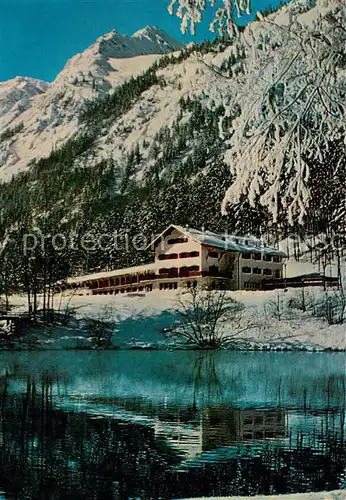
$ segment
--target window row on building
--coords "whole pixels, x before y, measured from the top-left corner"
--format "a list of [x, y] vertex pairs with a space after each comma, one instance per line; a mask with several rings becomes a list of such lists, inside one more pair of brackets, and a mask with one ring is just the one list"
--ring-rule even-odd
[[273, 270], [269, 269], [253, 268], [246, 266], [242, 268], [242, 273], [247, 274], [261, 275], [268, 276], [273, 276], [273, 274], [275, 278], [279, 278], [281, 277], [281, 273], [280, 269]]
[[160, 283], [160, 287], [159, 285], [160, 290], [176, 290], [178, 287], [178, 283], [176, 282], [171, 282], [169, 283]]
[[[172, 282], [168, 283], [160, 283], [159, 288], [161, 291], [164, 290], [177, 290], [178, 288], [178, 282]], [[189, 288], [193, 287], [193, 288], [197, 287], [197, 281], [187, 281], [186, 283], [186, 287]]]
[[171, 260], [173, 259], [184, 258], [199, 257], [200, 253], [197, 251], [194, 251], [190, 252], [183, 252], [179, 254], [178, 253], [166, 254], [159, 255], [158, 259], [161, 260]]
[[116, 278], [105, 279], [101, 279], [96, 281], [87, 282], [84, 284], [90, 288], [90, 289], [105, 288], [124, 285], [137, 283], [143, 281], [148, 281], [156, 279], [156, 273], [151, 273], [149, 274], [143, 274], [138, 276], [132, 275]]
[[137, 287], [125, 288], [121, 289], [101, 290], [96, 290], [92, 291], [93, 296], [94, 295], [116, 295], [129, 293], [146, 292], [150, 292], [153, 290], [153, 286], [151, 283], [150, 285]]
[[245, 289], [256, 290], [261, 290], [263, 287], [262, 283], [258, 283], [246, 282], [244, 283], [244, 287]]
[[184, 243], [188, 242], [188, 238], [184, 237], [177, 237], [179, 238], [170, 239], [168, 240], [168, 244], [170, 245]]
[[178, 268], [163, 268], [159, 269], [159, 275], [163, 275], [169, 277], [169, 278], [182, 277], [189, 276], [191, 272], [192, 273], [197, 273], [200, 271], [200, 267], [196, 265], [189, 267], [185, 266]]
[[[241, 253], [242, 259], [259, 261], [272, 262], [280, 263], [282, 261], [282, 257], [280, 256], [266, 254], [256, 253], [248, 253], [244, 252], [242, 254]], [[208, 253], [208, 257], [211, 258], [219, 258], [223, 255], [215, 251], [209, 251]]]
[[253, 260], [260, 261], [262, 260], [266, 262], [274, 262], [278, 263], [282, 262], [282, 258], [281, 256], [265, 254], [257, 253], [241, 253], [242, 259], [248, 260], [252, 259]]

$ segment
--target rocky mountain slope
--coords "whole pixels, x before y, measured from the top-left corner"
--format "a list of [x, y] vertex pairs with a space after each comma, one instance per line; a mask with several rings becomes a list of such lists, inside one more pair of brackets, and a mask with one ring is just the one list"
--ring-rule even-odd
[[78, 130], [78, 111], [86, 100], [95, 99], [111, 91], [116, 86], [120, 85], [130, 78], [149, 68], [157, 58], [183, 47], [163, 31], [153, 26], [148, 26], [130, 37], [113, 31], [101, 37], [92, 45], [83, 52], [71, 58], [56, 79], [50, 84], [30, 78], [18, 77], [7, 82], [0, 83], [0, 137], [4, 135], [5, 139], [0, 142], [0, 179], [6, 181], [19, 172], [26, 169], [31, 160], [49, 155], [52, 150], [62, 144]]
[[[316, 26], [320, 15], [327, 16], [329, 3], [320, 0], [294, 0], [266, 19], [251, 23], [241, 31], [239, 44], [222, 38], [196, 46], [182, 47], [157, 28], [148, 27], [129, 38], [112, 32], [100, 38], [84, 52], [72, 58], [45, 91], [32, 97], [25, 111], [0, 132], [1, 165], [0, 176], [4, 183], [0, 185], [0, 240], [21, 223], [20, 231], [38, 230], [63, 234], [73, 231], [80, 235], [90, 233], [94, 239], [117, 232], [130, 238], [140, 233], [149, 237], [173, 222], [220, 231], [251, 233], [258, 236], [273, 234], [278, 240], [296, 229], [302, 230], [300, 225], [290, 226], [285, 209], [280, 211], [278, 222], [260, 201], [260, 185], [252, 187], [253, 203], [249, 201], [240, 183], [238, 200], [226, 214], [221, 215], [221, 204], [227, 189], [234, 180], [229, 164], [224, 161], [229, 142], [239, 128], [239, 118], [247, 109], [249, 93], [257, 96], [249, 78], [249, 69], [261, 72], [261, 66], [256, 67], [258, 51], [269, 59], [270, 75], [278, 71], [278, 43], [273, 26], [284, 33], [290, 28], [294, 16], [296, 26]], [[345, 229], [345, 181], [346, 167], [343, 138], [339, 138], [328, 152], [317, 160], [307, 157], [309, 197], [305, 219], [307, 230], [328, 235]], [[110, 245], [63, 257], [73, 263], [69, 274], [86, 272], [95, 269], [141, 264], [149, 257], [145, 252], [128, 250], [125, 241], [116, 249]], [[276, 185], [279, 194], [290, 183], [291, 172], [287, 170]], [[258, 163], [255, 158], [244, 165], [244, 180]], [[270, 107], [280, 98], [280, 86], [268, 99]]]
[[17, 77], [5, 82], [0, 82], [0, 129], [1, 131], [11, 124], [12, 121], [14, 120], [30, 107], [31, 103], [30, 102], [33, 97], [44, 93], [48, 87], [48, 83], [41, 80], [25, 77]]

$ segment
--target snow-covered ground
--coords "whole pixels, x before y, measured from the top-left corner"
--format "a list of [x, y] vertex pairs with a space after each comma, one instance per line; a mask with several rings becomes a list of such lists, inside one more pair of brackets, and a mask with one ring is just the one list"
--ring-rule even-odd
[[[323, 248], [326, 252], [326, 257], [328, 256], [327, 249], [331, 255], [332, 246], [327, 242], [324, 234], [303, 236], [293, 233], [279, 242], [279, 249], [285, 253], [288, 257], [285, 263], [286, 269], [286, 275], [288, 278], [311, 273], [319, 273], [328, 277], [338, 277], [338, 263], [336, 257], [329, 259], [325, 258], [325, 270], [323, 267]], [[346, 255], [344, 250], [340, 265], [340, 271], [344, 282], [346, 282]], [[334, 248], [335, 255], [338, 248]], [[299, 261], [297, 259], [299, 255]]]
[[[346, 325], [329, 325], [324, 319], [313, 317], [311, 311], [304, 312], [288, 307], [288, 302], [299, 295], [301, 291], [290, 288], [286, 293], [282, 290], [269, 292], [255, 291], [247, 291], [227, 292], [230, 297], [244, 304], [243, 323], [251, 323], [252, 327], [241, 333], [236, 339], [254, 348], [305, 348], [309, 350], [338, 349], [346, 349]], [[100, 318], [111, 319], [116, 325], [115, 343], [121, 345], [158, 345], [167, 347], [172, 341], [168, 332], [177, 321], [178, 291], [154, 291], [149, 293], [109, 296], [73, 295], [56, 295], [55, 308], [63, 312], [67, 309], [73, 310], [75, 319]], [[305, 298], [307, 302], [322, 300], [324, 291], [318, 288], [305, 288]], [[25, 310], [25, 297], [14, 297], [11, 302], [14, 306], [13, 314]], [[71, 335], [76, 336], [76, 332], [65, 331], [58, 333], [64, 339]], [[230, 334], [234, 327], [230, 325]], [[48, 343], [52, 344], [52, 336]]]
[[[314, 493], [292, 494], [285, 495], [263, 496], [256, 496], [256, 500], [312, 500], [344, 500], [346, 497], [346, 492], [341, 490], [340, 491], [324, 492]], [[242, 497], [238, 496], [236, 497], [212, 497], [215, 500], [249, 500], [255, 497]], [[204, 497], [202, 498], [196, 498], [193, 500], [206, 500], [211, 497]]]

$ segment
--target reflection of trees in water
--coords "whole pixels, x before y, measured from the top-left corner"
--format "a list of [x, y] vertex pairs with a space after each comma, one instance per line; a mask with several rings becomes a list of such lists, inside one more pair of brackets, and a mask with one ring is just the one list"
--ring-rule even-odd
[[[236, 410], [222, 406], [224, 387], [218, 374], [217, 353], [203, 353], [192, 368], [195, 412], [188, 412], [187, 422], [196, 415], [196, 410], [202, 407], [209, 412], [202, 421], [210, 435], [204, 445], [206, 450], [214, 450], [214, 446], [221, 446], [220, 450], [213, 453], [213, 462], [206, 458], [196, 467], [186, 467], [185, 472], [179, 472], [181, 457], [162, 441], [157, 439], [151, 427], [115, 421], [110, 418], [96, 418], [90, 415], [54, 409], [53, 389], [57, 382], [57, 375], [46, 370], [40, 377], [27, 377], [23, 394], [12, 394], [9, 389], [14, 380], [11, 373], [0, 377], [0, 488], [11, 493], [10, 497], [16, 499], [110, 499], [134, 497], [147, 498], [172, 498], [202, 495], [248, 495], [284, 493], [302, 491], [332, 490], [341, 486], [346, 463], [346, 448], [344, 431], [345, 401], [340, 399], [338, 408], [316, 411], [306, 407], [301, 416], [319, 423], [297, 433], [282, 447], [270, 441], [243, 446], [223, 446], [235, 438], [230, 433], [234, 428], [224, 428], [224, 422], [243, 412], [244, 422], [252, 413], [255, 420], [264, 410]], [[338, 379], [331, 379], [326, 383], [327, 391], [326, 406], [335, 399], [335, 392], [341, 390], [342, 381]], [[130, 409], [140, 412], [146, 401], [129, 401]], [[223, 434], [210, 434], [210, 427], [216, 428], [220, 420]], [[170, 420], [173, 416], [166, 413], [161, 416]], [[220, 400], [220, 406], [215, 406], [215, 399]], [[159, 409], [152, 407], [153, 415]], [[273, 417], [268, 410], [266, 417]], [[226, 456], [231, 449], [232, 455]]]
[[[226, 387], [224, 386], [222, 372], [218, 374], [218, 369], [219, 353], [215, 352], [208, 352], [204, 353], [200, 353], [198, 357], [194, 360], [192, 371], [188, 380], [188, 384], [193, 383], [193, 408], [196, 408], [200, 405], [207, 405], [211, 403], [211, 401], [217, 401], [221, 402], [225, 392]], [[229, 377], [227, 382], [232, 384], [235, 388], [241, 386], [242, 382], [234, 377]], [[229, 386], [228, 384], [227, 390], [229, 390]]]
[[323, 407], [328, 408], [332, 408], [336, 405], [345, 408], [346, 395], [345, 378], [345, 373], [339, 373], [326, 376], [325, 374], [315, 378], [313, 381], [309, 380], [305, 380], [297, 377], [290, 380], [280, 379], [279, 384], [281, 391], [285, 386], [289, 397], [296, 397], [298, 393], [300, 396], [300, 404], [303, 409], [315, 408], [322, 394], [323, 396]]
[[246, 496], [264, 494], [268, 495], [272, 494], [321, 491], [328, 491], [339, 489], [342, 485], [346, 463], [345, 443], [336, 440], [329, 436], [323, 447], [306, 448], [301, 446], [297, 448], [280, 448], [273, 446], [269, 443], [261, 449], [253, 450], [252, 454], [242, 456], [240, 449], [238, 458], [228, 458], [220, 453], [220, 459], [212, 462], [205, 461], [198, 467], [194, 466], [186, 469], [186, 474], [173, 478], [176, 497], [202, 496]]
[[127, 495], [140, 496], [144, 492], [152, 489], [158, 475], [167, 472], [177, 461], [173, 452], [164, 448], [163, 444], [154, 440], [154, 433], [151, 428], [129, 424], [123, 425], [111, 419], [93, 418], [85, 414], [55, 410], [52, 406], [52, 384], [50, 380], [42, 381], [40, 387], [28, 376], [25, 394], [12, 394], [7, 392], [5, 383], [0, 395], [2, 442], [0, 448], [0, 489], [10, 492], [11, 498], [40, 499], [62, 498], [85, 499], [98, 498], [102, 499], [127, 497]]
[[28, 384], [28, 379], [32, 385], [39, 388], [40, 387], [45, 391], [49, 388], [52, 396], [53, 392], [59, 395], [62, 389], [66, 390], [71, 379], [70, 374], [66, 371], [53, 367], [41, 369], [29, 375], [27, 370], [20, 364], [16, 362], [14, 362], [2, 367], [3, 374], [0, 374], [0, 389], [1, 391], [2, 384], [11, 382], [14, 388], [15, 389], [22, 390], [22, 384]]

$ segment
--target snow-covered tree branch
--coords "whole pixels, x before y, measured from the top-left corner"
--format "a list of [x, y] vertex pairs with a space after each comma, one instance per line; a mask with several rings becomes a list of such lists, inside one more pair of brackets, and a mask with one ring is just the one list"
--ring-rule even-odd
[[[315, 161], [325, 165], [331, 146], [345, 140], [346, 67], [346, 8], [341, 0], [294, 0], [278, 12], [265, 17], [258, 13], [259, 20], [248, 25], [244, 32], [238, 34], [234, 39], [232, 49], [234, 57], [241, 52], [245, 53], [242, 63], [242, 70], [232, 75], [230, 96], [224, 104], [227, 114], [237, 103], [242, 111], [232, 120], [231, 137], [227, 144], [226, 160], [230, 167], [233, 181], [226, 193], [221, 210], [226, 213], [230, 205], [239, 203], [245, 197], [253, 207], [257, 202], [269, 209], [274, 221], [278, 220], [279, 214], [285, 213], [290, 224], [303, 223], [309, 205], [311, 184], [310, 167]], [[208, 5], [206, 1], [179, 1], [178, 13], [184, 22], [184, 30], [191, 21], [191, 30], [200, 19], [199, 15]], [[234, 9], [227, 10], [231, 3], [224, 0], [223, 14], [232, 24]], [[220, 137], [226, 138], [220, 118]], [[245, 9], [243, 2], [238, 8]], [[192, 23], [192, 15], [197, 16]]]
[[275, 17], [266, 19], [249, 27], [246, 34], [251, 40], [251, 48], [247, 58], [247, 65], [242, 84], [242, 113], [233, 123], [233, 132], [227, 157], [235, 180], [226, 193], [223, 206], [225, 212], [229, 203], [237, 203], [242, 195], [246, 195], [253, 207], [258, 196], [262, 205], [268, 207], [276, 222], [280, 210], [285, 210], [290, 223], [303, 223], [310, 197], [309, 182], [309, 161], [325, 161], [331, 144], [345, 137], [345, 95], [346, 91], [345, 66], [346, 61], [344, 49], [346, 40], [345, 16], [340, 5], [336, 4], [326, 13], [317, 10], [309, 12], [311, 18], [288, 17], [288, 22], [281, 25]]
[[245, 13], [250, 14], [250, 0], [171, 0], [169, 7], [170, 14], [176, 14], [181, 20], [181, 32], [186, 33], [189, 29], [193, 35], [196, 30], [196, 25], [202, 21], [204, 11], [208, 8], [215, 8], [215, 16], [210, 26], [211, 31], [217, 31], [221, 34], [227, 32], [229, 36], [233, 38], [237, 32], [237, 27], [234, 21], [234, 12], [239, 17]]

